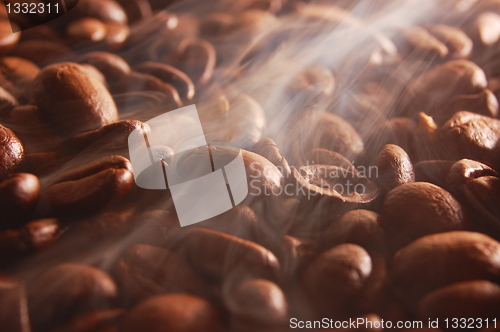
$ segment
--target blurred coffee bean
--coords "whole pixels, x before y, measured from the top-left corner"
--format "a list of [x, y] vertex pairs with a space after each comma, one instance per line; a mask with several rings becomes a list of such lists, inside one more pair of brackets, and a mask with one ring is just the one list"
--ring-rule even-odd
[[135, 70], [142, 73], [149, 74], [158, 78], [164, 82], [170, 84], [177, 90], [183, 101], [188, 102], [194, 98], [195, 92], [195, 88], [193, 83], [189, 77], [181, 71], [171, 66], [160, 63], [150, 62], [144, 62], [134, 67], [134, 71]]
[[41, 40], [52, 41], [60, 43], [63, 43], [63, 37], [53, 28], [46, 25], [40, 25], [23, 31], [21, 37], [21, 41], [34, 40]]
[[17, 57], [6, 56], [0, 58], [0, 71], [8, 82], [14, 87], [9, 89], [9, 85], [3, 87], [21, 101], [29, 99], [29, 94], [32, 82], [39, 72], [40, 68], [30, 61]]
[[387, 192], [401, 185], [415, 181], [413, 166], [407, 153], [397, 145], [389, 144], [384, 146], [384, 147], [375, 159], [374, 164], [377, 168], [377, 174], [373, 180], [385, 191]]
[[72, 22], [67, 26], [66, 31], [66, 36], [75, 43], [90, 42], [95, 42], [103, 40], [106, 34], [106, 25], [100, 21], [93, 18], [89, 17], [87, 18], [83, 18]]
[[500, 120], [494, 119], [490, 117], [463, 111], [457, 113], [439, 129], [438, 134], [445, 148], [454, 155], [456, 159], [468, 158], [492, 164], [496, 167], [500, 161], [500, 146], [498, 143], [498, 139], [500, 132]]
[[407, 28], [402, 31], [401, 42], [396, 41], [401, 54], [405, 57], [409, 57], [413, 59], [418, 58], [426, 59], [430, 61], [448, 56], [449, 51], [447, 46], [441, 41], [430, 33], [427, 29], [417, 26]]
[[385, 233], [382, 222], [382, 216], [372, 211], [360, 209], [346, 212], [338, 218], [326, 229], [322, 235], [322, 244], [324, 248], [330, 248], [340, 244], [349, 243], [356, 244], [362, 247], [369, 252], [377, 251], [383, 253], [385, 246]]
[[124, 309], [106, 309], [108, 310], [90, 311], [77, 316], [64, 325], [57, 328], [54, 332], [110, 332], [115, 331], [124, 313]]
[[2, 277], [0, 281], [0, 323], [3, 331], [10, 332], [31, 332], [30, 321], [28, 311], [28, 304], [27, 304], [25, 287], [17, 281], [8, 279]]
[[103, 40], [95, 45], [94, 49], [99, 50], [110, 52], [116, 52], [120, 51], [125, 44], [128, 39], [130, 35], [130, 29], [127, 24], [119, 23], [106, 23], [106, 34]]
[[466, 33], [460, 29], [456, 27], [441, 24], [437, 24], [430, 27], [429, 32], [435, 37], [447, 46], [449, 52], [447, 56], [452, 59], [457, 59], [462, 58], [467, 59], [471, 55], [473, 48], [473, 44], [472, 40], [468, 37]]
[[2, 181], [0, 183], [0, 213], [2, 221], [0, 229], [15, 228], [22, 226], [22, 222], [31, 215], [37, 203], [40, 196], [40, 183], [38, 179], [35, 175], [27, 173], [15, 173], [10, 175]]
[[138, 21], [144, 20], [150, 18], [152, 15], [152, 11], [151, 6], [148, 0], [117, 0], [117, 1], [126, 13], [129, 23], [132, 24]]
[[231, 289], [225, 297], [224, 301], [232, 317], [231, 325], [234, 330], [241, 331], [274, 331], [283, 329], [287, 325], [288, 311], [287, 301], [283, 292], [278, 285], [270, 281], [262, 279], [252, 279], [243, 282]]
[[410, 116], [414, 116], [419, 112], [426, 110], [440, 104], [454, 96], [480, 93], [487, 86], [487, 82], [485, 74], [482, 69], [472, 62], [467, 60], [460, 59], [450, 61], [434, 67], [428, 71], [416, 78], [408, 85], [400, 103], [399, 108], [402, 113]]
[[288, 87], [288, 93], [291, 99], [300, 94], [304, 98], [308, 100], [313, 100], [317, 98], [331, 97], [335, 90], [335, 79], [331, 71], [327, 68], [319, 66], [310, 66], [302, 70], [293, 78]]
[[471, 33], [474, 39], [477, 44], [481, 44], [487, 46], [492, 46], [499, 40], [500, 36], [500, 17], [497, 13], [491, 12], [484, 12], [479, 15], [472, 24]]
[[221, 332], [225, 330], [222, 314], [215, 306], [206, 300], [195, 296], [180, 293], [153, 297], [142, 302], [125, 314], [119, 329], [120, 332], [133, 332], [140, 331], [159, 332], [176, 331], [180, 332], [201, 331]]
[[465, 217], [465, 212], [460, 204], [450, 193], [439, 187], [429, 183], [421, 182], [417, 182], [400, 185], [386, 194], [383, 204], [384, 228], [390, 233], [398, 233], [406, 236], [409, 240], [406, 244], [412, 240], [429, 234], [459, 230], [464, 227]]
[[149, 127], [140, 121], [130, 120], [125, 120], [117, 122], [102, 127], [102, 128], [92, 131], [85, 132], [77, 134], [70, 139], [69, 142], [72, 146], [78, 149], [82, 149], [93, 146], [102, 148], [103, 147], [110, 148], [127, 147], [129, 135], [135, 130], [137, 129], [139, 133], [147, 134], [150, 130]]
[[182, 292], [197, 295], [203, 295], [205, 286], [204, 282], [201, 278], [189, 265], [185, 260], [176, 254], [163, 248], [140, 244], [129, 248], [115, 266], [113, 272], [122, 293], [122, 300], [128, 306], [133, 305], [149, 297], [162, 294]]
[[466, 111], [491, 117], [496, 118], [498, 114], [498, 110], [499, 106], [498, 101], [494, 93], [487, 89], [486, 89], [479, 93], [471, 95], [460, 95], [453, 97], [442, 104], [436, 106], [434, 110], [430, 110], [429, 114], [432, 115], [438, 125], [442, 125], [452, 117], [456, 113], [460, 111]]
[[205, 86], [212, 78], [216, 63], [216, 52], [214, 46], [207, 41], [199, 39], [184, 39], [178, 46], [175, 53], [165, 55], [162, 59], [163, 62], [181, 70], [188, 75], [197, 87]]
[[22, 143], [12, 130], [1, 125], [0, 126], [0, 179], [4, 178], [15, 170], [23, 161], [24, 157], [24, 148]]
[[260, 245], [254, 243], [237, 237], [220, 232], [201, 228], [190, 228], [183, 232], [176, 238], [174, 250], [187, 260], [198, 271], [210, 279], [221, 280], [229, 276], [236, 278], [254, 276], [254, 277], [275, 278], [280, 265], [274, 254]]
[[51, 41], [35, 40], [28, 40], [19, 44], [12, 53], [14, 56], [26, 59], [41, 67], [58, 62], [69, 60], [74, 57], [73, 51], [68, 47], [61, 43]]
[[81, 132], [95, 129], [116, 121], [119, 115], [113, 100], [106, 87], [89, 74], [83, 67], [75, 63], [60, 63], [46, 67], [42, 70], [33, 83], [33, 102], [37, 105], [44, 116], [55, 125], [57, 130], [69, 136]]
[[72, 263], [64, 263], [51, 268], [46, 271], [28, 284], [28, 290], [30, 314], [33, 325], [34, 331], [44, 331], [48, 328], [65, 322], [74, 315], [95, 309], [107, 308], [114, 301], [117, 296], [117, 288], [113, 280], [108, 274], [101, 270], [88, 265]]
[[3, 267], [20, 263], [25, 258], [31, 254], [39, 252], [51, 246], [59, 237], [61, 230], [60, 225], [57, 219], [39, 219], [28, 223], [19, 229], [13, 230], [7, 230], [0, 232], [0, 263]]
[[330, 318], [341, 317], [356, 311], [356, 306], [362, 295], [363, 289], [372, 271], [372, 262], [368, 253], [360, 246], [353, 244], [342, 244], [322, 253], [308, 266], [302, 277], [302, 281], [310, 299], [319, 316], [328, 313]]
[[130, 163], [126, 158], [114, 155], [95, 160], [83, 165], [69, 170], [63, 173], [53, 180], [44, 193], [51, 208], [52, 213], [59, 215], [87, 215], [99, 210], [109, 204], [118, 201], [126, 195], [132, 186], [133, 182], [132, 168]]
[[289, 131], [294, 137], [290, 140], [290, 135], [287, 144], [283, 145], [285, 152], [292, 141], [298, 154], [291, 162], [298, 160], [302, 154], [314, 148], [324, 148], [341, 154], [350, 160], [355, 158], [363, 152], [364, 148], [363, 141], [357, 132], [350, 124], [340, 117], [329, 112], [313, 111], [308, 111], [299, 115], [294, 119]]
[[0, 20], [0, 54], [6, 54], [12, 50], [16, 47], [22, 33], [16, 32], [18, 33], [13, 33], [10, 22], [6, 20]]
[[116, 1], [110, 0], [87, 0], [78, 4], [68, 17], [72, 19], [78, 18], [91, 17], [99, 20], [104, 23], [116, 23], [127, 24], [127, 18], [126, 14], [123, 9]]
[[78, 59], [78, 63], [88, 64], [93, 66], [99, 70], [105, 77], [108, 83], [114, 82], [119, 80], [123, 78], [130, 73], [131, 70], [127, 62], [117, 55], [112, 53], [104, 52], [96, 52], [98, 51], [85, 54]]
[[476, 280], [455, 283], [450, 285], [439, 288], [429, 293], [419, 302], [418, 309], [419, 316], [423, 319], [430, 319], [434, 320], [439, 319], [440, 323], [440, 327], [444, 330], [452, 330], [448, 325], [448, 329], [443, 322], [450, 317], [467, 320], [471, 317], [475, 317], [474, 322], [478, 322], [481, 318], [490, 320], [499, 315], [497, 309], [500, 305], [500, 285], [484, 280]]
[[469, 207], [476, 222], [486, 226], [487, 228], [486, 232], [489, 233], [497, 239], [500, 239], [500, 210], [497, 203], [500, 198], [500, 178], [498, 176], [483, 176], [470, 180], [460, 188], [457, 189], [460, 196], [464, 197], [464, 201]]
[[290, 167], [286, 159], [282, 156], [278, 146], [271, 138], [265, 137], [260, 140], [253, 148], [253, 152], [254, 152], [264, 157], [270, 161], [278, 168], [285, 178], [290, 177], [291, 173]]
[[455, 162], [450, 160], [428, 160], [426, 161], [420, 161], [414, 165], [415, 181], [420, 182], [428, 182], [443, 188], [447, 187], [446, 182], [447, 175], [449, 171]]
[[306, 166], [314, 164], [325, 165], [330, 165], [337, 166], [356, 173], [357, 171], [354, 165], [346, 158], [340, 154], [329, 150], [319, 148], [321, 149], [313, 149], [308, 152], [303, 156], [301, 164]]
[[476, 279], [497, 280], [500, 275], [500, 243], [483, 234], [463, 231], [456, 231], [430, 235], [418, 239], [396, 253], [393, 259], [392, 270], [392, 276], [399, 295], [404, 302], [411, 302], [417, 300], [432, 290], [457, 282]]

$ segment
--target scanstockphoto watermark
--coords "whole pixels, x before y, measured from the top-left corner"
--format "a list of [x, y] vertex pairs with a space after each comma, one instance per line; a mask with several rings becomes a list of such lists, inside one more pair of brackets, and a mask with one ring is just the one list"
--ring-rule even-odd
[[411, 329], [421, 329], [425, 326], [423, 321], [397, 321], [395, 322], [382, 319], [378, 320], [372, 320], [362, 317], [351, 319], [347, 320], [334, 320], [329, 318], [325, 318], [318, 320], [311, 321], [309, 320], [305, 321], [299, 320], [296, 318], [290, 318], [289, 325], [291, 329], [364, 329], [404, 329], [402, 328]]
[[[315, 165], [311, 168], [307, 166], [293, 169], [297, 169], [303, 177], [309, 179], [308, 183], [326, 190], [333, 190], [344, 196], [350, 196], [356, 194], [364, 195], [368, 190], [365, 180], [378, 178], [379, 171], [377, 166], [361, 166], [344, 168], [340, 167], [334, 167], [327, 165]], [[290, 196], [306, 196], [310, 199], [313, 196], [319, 195], [319, 190], [313, 190], [298, 183], [287, 183], [282, 186], [276, 187], [262, 186], [262, 179], [273, 173], [276, 168], [268, 166], [263, 169], [261, 164], [257, 163], [251, 163], [250, 166], [249, 182], [250, 194], [257, 196], [285, 195]], [[276, 167], [283, 173], [282, 167]]]

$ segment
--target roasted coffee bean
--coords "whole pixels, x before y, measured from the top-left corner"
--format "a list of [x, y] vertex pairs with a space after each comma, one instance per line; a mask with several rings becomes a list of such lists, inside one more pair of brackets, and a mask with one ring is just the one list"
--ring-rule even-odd
[[446, 45], [433, 35], [426, 29], [421, 27], [416, 26], [410, 28], [404, 29], [400, 38], [402, 39], [401, 43], [395, 43], [399, 44], [400, 52], [404, 57], [421, 58], [432, 60], [438, 58], [443, 58], [448, 56], [449, 51]]
[[384, 147], [375, 159], [374, 164], [377, 168], [377, 173], [375, 176], [374, 180], [383, 190], [387, 192], [403, 184], [414, 182], [415, 178], [412, 164], [408, 155], [400, 146], [389, 144], [384, 146]]
[[222, 315], [218, 309], [212, 304], [206, 300], [195, 296], [180, 293], [176, 294], [164, 295], [150, 298], [142, 302], [126, 313], [119, 330], [121, 332], [131, 332], [142, 331], [159, 332], [176, 331], [180, 332], [197, 331], [204, 331], [221, 332], [226, 330], [222, 319]]
[[87, 17], [91, 17], [99, 20], [105, 23], [116, 23], [127, 24], [127, 17], [122, 7], [116, 2], [112, 0], [87, 0], [82, 3], [77, 5], [72, 13], [68, 17], [72, 16], [82, 18]]
[[471, 95], [462, 95], [456, 96], [447, 101], [443, 104], [437, 106], [434, 111], [433, 111], [428, 114], [432, 115], [438, 125], [442, 125], [452, 117], [456, 113], [460, 111], [467, 111], [491, 117], [496, 118], [498, 114], [498, 110], [499, 106], [498, 101], [494, 94], [490, 90], [486, 89], [479, 93]]
[[26, 219], [33, 211], [37, 203], [40, 196], [40, 183], [38, 179], [35, 175], [27, 173], [15, 173], [10, 175], [1, 182], [0, 183], [0, 213], [2, 221], [0, 229], [4, 229], [14, 227], [21, 227], [19, 223]]
[[291, 99], [295, 98], [299, 94], [301, 98], [305, 98], [308, 100], [313, 100], [319, 97], [330, 97], [335, 92], [335, 79], [331, 71], [327, 68], [319, 66], [310, 66], [300, 71], [296, 77], [291, 81], [288, 87], [288, 93]]
[[126, 24], [118, 23], [108, 23], [106, 26], [106, 35], [103, 41], [97, 44], [95, 48], [98, 50], [101, 50], [111, 52], [116, 52], [120, 51], [125, 44], [127, 40], [130, 35], [130, 28]]
[[476, 161], [468, 159], [463, 159], [454, 163], [449, 170], [446, 177], [446, 183], [451, 186], [455, 186], [459, 185], [464, 184], [474, 179], [484, 176], [494, 176], [499, 177], [498, 173], [490, 167], [486, 165]]
[[60, 63], [43, 69], [34, 81], [33, 90], [33, 101], [38, 106], [45, 117], [54, 124], [59, 131], [70, 136], [83, 131], [92, 130], [113, 122], [118, 119], [117, 109], [111, 96], [105, 87], [87, 72], [84, 67], [74, 63]]
[[149, 19], [152, 15], [152, 11], [151, 6], [148, 0], [117, 0], [117, 1], [127, 14], [128, 22], [132, 24], [138, 21]]
[[5, 89], [14, 95], [18, 100], [23, 101], [29, 99], [29, 92], [32, 82], [39, 72], [40, 68], [30, 61], [17, 57], [6, 56], [1, 58], [0, 59], [0, 71], [8, 82], [8, 85], [3, 85]]
[[342, 215], [333, 222], [325, 231], [321, 241], [324, 248], [330, 248], [339, 244], [350, 243], [359, 245], [369, 252], [378, 251], [383, 252], [385, 247], [385, 233], [382, 222], [382, 216], [372, 211], [360, 209], [347, 212]]
[[401, 112], [414, 117], [419, 112], [426, 110], [440, 104], [454, 96], [479, 93], [486, 88], [487, 84], [486, 76], [482, 69], [472, 62], [467, 60], [460, 59], [446, 62], [446, 63], [436, 66], [413, 80], [407, 87], [399, 107]]
[[200, 228], [191, 228], [180, 234], [176, 239], [174, 250], [187, 260], [198, 271], [209, 278], [217, 280], [221, 280], [230, 275], [236, 278], [243, 276], [246, 278], [249, 276], [271, 278], [275, 278], [280, 265], [274, 254], [263, 247], [252, 242], [230, 235], [221, 232]]
[[206, 86], [212, 78], [216, 63], [216, 52], [214, 46], [207, 41], [199, 39], [193, 39], [187, 38], [179, 44], [175, 52], [171, 54], [167, 54], [162, 58], [162, 62], [173, 66], [180, 69], [189, 76], [197, 87]]
[[303, 158], [302, 165], [313, 165], [313, 164], [337, 166], [342, 168], [356, 173], [357, 171], [354, 165], [346, 158], [339, 153], [324, 149], [313, 149], [306, 153]]
[[82, 63], [91, 65], [98, 69], [106, 78], [107, 82], [114, 82], [123, 78], [130, 73], [131, 70], [127, 62], [117, 55], [111, 53], [105, 52], [91, 52], [84, 55], [79, 58], [79, 63]]
[[171, 66], [160, 63], [150, 62], [144, 62], [134, 67], [134, 70], [143, 73], [152, 75], [158, 78], [164, 82], [169, 84], [173, 86], [178, 92], [182, 100], [187, 102], [192, 100], [195, 94], [195, 88], [193, 83], [187, 75], [181, 71]]
[[0, 126], [0, 179], [4, 178], [9, 174], [13, 172], [23, 161], [24, 157], [24, 148], [22, 143], [12, 130], [1, 125]]
[[427, 161], [420, 161], [414, 165], [415, 180], [418, 182], [428, 182], [436, 185], [443, 188], [447, 188], [446, 180], [448, 173], [455, 162], [450, 160], [429, 160]]
[[43, 331], [52, 326], [63, 323], [76, 314], [95, 309], [107, 308], [117, 297], [117, 288], [113, 280], [108, 274], [101, 270], [88, 265], [72, 263], [64, 263], [51, 268], [46, 271], [28, 284], [28, 290], [30, 314], [33, 325], [35, 331]]
[[90, 311], [77, 316], [61, 327], [58, 327], [54, 332], [108, 332], [115, 331], [124, 313], [124, 309], [106, 309], [108, 310]]
[[457, 282], [476, 279], [497, 280], [500, 275], [500, 243], [483, 234], [463, 231], [456, 231], [430, 235], [418, 239], [396, 253], [393, 259], [392, 272], [394, 283], [403, 301], [413, 301], [420, 298], [432, 290]]
[[18, 102], [15, 98], [15, 97], [11, 95], [8, 91], [3, 88], [0, 87], [0, 114], [5, 114], [13, 108], [17, 106], [18, 106]]
[[107, 86], [107, 82], [104, 76], [98, 69], [91, 65], [87, 64], [81, 64], [82, 67], [86, 70], [88, 74], [98, 81], [104, 86]]
[[262, 279], [252, 279], [243, 282], [230, 290], [224, 299], [225, 304], [232, 316], [231, 326], [234, 330], [241, 331], [274, 331], [282, 329], [286, 326], [288, 314], [288, 308], [287, 301], [283, 292], [278, 285], [270, 281]]
[[466, 33], [458, 28], [452, 26], [439, 24], [438, 25], [434, 25], [429, 28], [429, 32], [435, 37], [447, 46], [449, 52], [448, 53], [447, 57], [454, 59], [464, 58], [464, 59], [468, 58], [471, 54], [473, 49], [473, 44], [472, 40], [468, 37]]
[[205, 284], [201, 278], [184, 259], [172, 252], [162, 248], [143, 244], [139, 244], [129, 248], [115, 266], [113, 273], [122, 292], [122, 301], [128, 305], [133, 305], [149, 297], [161, 294], [183, 292], [198, 295], [203, 295]]
[[0, 264], [3, 266], [7, 266], [18, 263], [24, 258], [31, 254], [39, 252], [51, 246], [59, 237], [61, 230], [60, 225], [57, 219], [40, 219], [28, 223], [23, 227], [17, 230], [6, 230], [0, 233]]
[[43, 117], [37, 106], [33, 105], [23, 105], [12, 109], [2, 121], [7, 125], [13, 128], [15, 128], [16, 134], [23, 143], [24, 149], [26, 154], [45, 152], [52, 151], [61, 145], [64, 141], [64, 137], [54, 130], [50, 125]]
[[383, 205], [384, 227], [392, 233], [399, 233], [405, 236], [410, 240], [418, 238], [425, 235], [463, 229], [465, 220], [465, 212], [459, 202], [448, 192], [441, 188], [429, 183], [420, 182], [406, 184], [399, 186], [387, 193], [384, 200]]
[[302, 281], [307, 292], [314, 306], [317, 311], [318, 315], [329, 313], [329, 317], [341, 317], [356, 310], [356, 305], [362, 295], [364, 287], [372, 271], [372, 261], [369, 255], [363, 248], [353, 244], [342, 244], [322, 253], [309, 265], [302, 277]]
[[20, 38], [21, 33], [13, 33], [10, 23], [6, 20], [0, 20], [0, 54], [6, 54], [15, 48]]
[[105, 24], [98, 20], [90, 17], [86, 17], [72, 22], [67, 26], [66, 31], [66, 36], [75, 43], [90, 42], [97, 42], [103, 40], [106, 35], [107, 29]]
[[[299, 144], [296, 148], [301, 154], [315, 148], [324, 148], [339, 153], [349, 159], [355, 158], [363, 152], [364, 148], [363, 141], [357, 132], [350, 124], [340, 117], [331, 113], [316, 111], [309, 111], [303, 113], [296, 117], [289, 130], [293, 137], [288, 136], [288, 145], [281, 144], [286, 151], [290, 141]], [[292, 162], [300, 158], [298, 155]]]
[[0, 323], [4, 331], [8, 331], [31, 332], [30, 321], [28, 313], [28, 306], [26, 298], [26, 292], [24, 286], [14, 280], [10, 280], [2, 277], [0, 281]]
[[80, 133], [72, 137], [69, 142], [72, 146], [78, 149], [83, 149], [92, 146], [106, 147], [108, 148], [127, 147], [129, 135], [135, 130], [144, 134], [150, 132], [149, 126], [139, 121], [131, 120], [124, 120], [117, 122], [105, 126], [99, 129], [92, 131]]
[[498, 316], [498, 308], [500, 305], [500, 285], [484, 280], [475, 280], [455, 283], [450, 285], [439, 288], [427, 294], [419, 303], [418, 308], [419, 316], [424, 319], [437, 319], [441, 322], [439, 326], [444, 330], [453, 330], [442, 323], [450, 317], [461, 319], [468, 319], [473, 316], [477, 322], [481, 318], [490, 320]]
[[471, 31], [474, 39], [477, 44], [481, 44], [487, 46], [492, 46], [499, 40], [500, 36], [500, 17], [497, 13], [491, 12], [484, 12], [479, 15], [475, 20], [472, 25]]
[[495, 167], [500, 161], [500, 146], [498, 143], [498, 136], [500, 133], [500, 120], [495, 119], [485, 116], [464, 111], [457, 113], [438, 130], [439, 137], [442, 141], [444, 148], [451, 152], [456, 159], [467, 158], [477, 160], [483, 162], [492, 163]]
[[128, 193], [133, 183], [133, 178], [131, 164], [126, 158], [119, 156], [111, 156], [98, 159], [65, 172], [52, 181], [45, 191], [45, 195], [54, 214], [69, 215], [87, 215], [101, 209], [105, 206], [121, 199]]
[[291, 174], [291, 170], [289, 165], [286, 159], [282, 156], [278, 146], [271, 138], [267, 137], [261, 139], [253, 148], [253, 152], [254, 152], [264, 157], [270, 161], [278, 168], [285, 178], [288, 178]]
[[178, 92], [174, 87], [169, 84], [162, 81], [153, 75], [132, 72], [111, 86], [111, 90], [115, 93], [124, 93], [138, 91], [142, 92], [145, 91], [153, 91], [161, 93], [165, 95], [171, 105], [169, 105], [173, 110], [182, 106], [182, 102]]
[[19, 44], [12, 53], [15, 56], [29, 60], [39, 66], [44, 66], [58, 62], [68, 60], [74, 57], [73, 51], [68, 47], [61, 43], [52, 41], [34, 40], [28, 40]]

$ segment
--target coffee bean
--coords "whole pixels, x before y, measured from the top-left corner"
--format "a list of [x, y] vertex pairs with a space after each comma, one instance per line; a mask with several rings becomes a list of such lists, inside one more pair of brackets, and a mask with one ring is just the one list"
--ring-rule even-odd
[[13, 173], [3, 180], [0, 184], [0, 209], [2, 217], [2, 222], [0, 226], [0, 229], [13, 228], [23, 226], [18, 222], [21, 222], [31, 215], [37, 203], [40, 196], [40, 183], [38, 179], [35, 175], [27, 173]]
[[315, 308], [318, 312], [318, 315], [329, 312], [329, 317], [342, 317], [348, 312], [353, 312], [356, 308], [356, 304], [362, 295], [363, 288], [369, 277], [372, 271], [372, 262], [370, 257], [364, 249], [354, 244], [344, 244], [335, 247], [319, 255], [308, 267], [302, 277], [302, 281]]
[[383, 190], [387, 192], [403, 184], [414, 182], [415, 178], [412, 164], [408, 155], [403, 149], [396, 145], [388, 144], [382, 150], [375, 159], [374, 164], [377, 168], [377, 174], [374, 180]]
[[305, 166], [315, 164], [324, 165], [328, 165], [337, 166], [356, 173], [357, 171], [352, 163], [346, 158], [340, 154], [326, 149], [313, 149], [308, 152], [304, 155], [303, 160], [301, 164]]
[[111, 53], [105, 52], [91, 52], [86, 54], [79, 58], [79, 63], [89, 64], [97, 68], [106, 78], [107, 82], [114, 82], [123, 78], [130, 73], [131, 70], [127, 62], [117, 55]]
[[43, 115], [56, 126], [57, 130], [67, 135], [71, 136], [77, 133], [95, 129], [116, 121], [118, 117], [117, 110], [112, 98], [106, 88], [86, 71], [82, 66], [74, 63], [59, 63], [43, 69], [34, 81], [33, 90], [33, 101], [40, 109]]
[[288, 308], [287, 301], [283, 292], [278, 285], [270, 281], [262, 279], [252, 279], [243, 282], [229, 291], [224, 300], [228, 309], [232, 316], [232, 328], [239, 331], [274, 331], [283, 329], [286, 325], [288, 314]]
[[117, 0], [117, 1], [127, 14], [128, 22], [131, 24], [142, 20], [149, 19], [152, 15], [152, 11], [151, 6], [148, 0]]
[[89, 310], [105, 308], [111, 304], [117, 296], [117, 289], [113, 280], [108, 274], [101, 270], [88, 265], [72, 263], [64, 263], [51, 268], [46, 271], [28, 284], [28, 291], [30, 311], [30, 316], [32, 320], [35, 331], [41, 331], [46, 330], [48, 326], [53, 326], [64, 322], [76, 314], [84, 312]]
[[58, 176], [47, 188], [44, 193], [54, 214], [69, 215], [87, 215], [96, 211], [123, 198], [129, 191], [133, 183], [133, 177], [130, 163], [126, 158], [119, 156], [110, 156], [95, 160], [86, 164], [67, 171]]
[[20, 38], [21, 33], [17, 32], [18, 33], [13, 33], [10, 23], [6, 19], [0, 20], [0, 54], [6, 54], [15, 48]]
[[322, 235], [322, 243], [324, 248], [330, 248], [336, 245], [347, 243], [357, 244], [369, 252], [378, 251], [383, 252], [385, 247], [385, 233], [382, 222], [382, 216], [372, 211], [360, 209], [347, 212], [343, 214], [333, 222], [325, 231]]
[[484, 12], [479, 15], [475, 20], [472, 26], [472, 34], [475, 38], [475, 40], [478, 44], [480, 43], [486, 46], [492, 46], [499, 40], [500, 36], [500, 17], [497, 13], [491, 12]]
[[133, 332], [145, 330], [152, 332], [159, 332], [176, 331], [180, 332], [197, 331], [209, 331], [218, 332], [225, 331], [222, 315], [218, 309], [208, 301], [198, 297], [180, 293], [178, 294], [163, 295], [150, 298], [142, 302], [126, 313], [119, 330], [121, 332]]
[[459, 28], [447, 25], [440, 24], [434, 25], [429, 28], [429, 32], [435, 37], [447, 46], [449, 52], [448, 53], [447, 57], [454, 59], [462, 58], [466, 59], [471, 55], [473, 48], [473, 44], [472, 40], [468, 37], [466, 33]]
[[429, 183], [420, 182], [406, 184], [399, 186], [387, 193], [385, 197], [383, 205], [384, 227], [392, 233], [400, 233], [410, 239], [416, 239], [425, 235], [462, 229], [465, 221], [465, 214], [463, 209], [459, 202], [448, 192], [441, 188]]
[[173, 86], [179, 93], [182, 100], [187, 102], [193, 99], [195, 92], [195, 88], [193, 83], [189, 77], [181, 71], [171, 66], [159, 63], [151, 62], [144, 62], [134, 67], [135, 70], [139, 72], [152, 75], [158, 78], [164, 82], [169, 84]]
[[66, 36], [71, 39], [76, 43], [87, 42], [95, 42], [103, 40], [106, 35], [106, 25], [100, 21], [96, 19], [88, 17], [89, 18], [83, 18], [72, 22], [67, 26], [66, 31]]
[[113, 273], [122, 292], [123, 296], [123, 301], [128, 305], [133, 305], [149, 297], [161, 294], [183, 292], [198, 295], [203, 295], [205, 285], [201, 278], [189, 265], [185, 260], [174, 253], [163, 248], [140, 244], [129, 248], [118, 262], [114, 269]]
[[490, 167], [486, 165], [476, 161], [468, 159], [463, 159], [454, 163], [449, 170], [446, 177], [446, 183], [451, 186], [457, 186], [468, 182], [474, 179], [479, 178], [483, 176], [494, 176], [499, 177], [498, 173]]
[[190, 228], [179, 235], [175, 242], [176, 244], [174, 250], [187, 260], [197, 271], [210, 278], [216, 280], [221, 280], [230, 275], [235, 278], [253, 276], [257, 277], [274, 278], [278, 272], [280, 264], [274, 255], [270, 251], [255, 243], [216, 231], [200, 228]]
[[7, 56], [0, 58], [0, 71], [13, 88], [9, 88], [9, 86], [3, 86], [20, 101], [24, 101], [29, 99], [29, 92], [32, 82], [39, 72], [40, 68], [30, 61], [17, 57]]
[[465, 318], [474, 317], [476, 322], [481, 318], [488, 319], [492, 319], [498, 315], [497, 309], [500, 304], [500, 285], [484, 280], [475, 280], [455, 283], [450, 285], [439, 288], [427, 294], [419, 303], [418, 308], [419, 316], [425, 319], [439, 319], [441, 322], [440, 327], [444, 330], [453, 330], [448, 326], [447, 328], [443, 323], [447, 318], [452, 317], [460, 319]]
[[416, 26], [411, 28], [403, 29], [401, 37], [402, 41], [400, 44], [400, 51], [404, 57], [417, 57], [432, 60], [436, 58], [443, 58], [448, 56], [449, 51], [445, 44], [431, 34], [424, 28]]
[[58, 62], [69, 60], [74, 57], [73, 51], [68, 47], [61, 43], [52, 41], [34, 40], [28, 40], [19, 44], [12, 53], [14, 56], [26, 59], [34, 63], [39, 66], [44, 66]]
[[24, 148], [22, 143], [16, 135], [10, 129], [0, 125], [0, 179], [5, 178], [9, 174], [13, 172], [22, 162], [24, 158]]
[[319, 66], [310, 66], [300, 71], [296, 77], [291, 81], [288, 88], [290, 97], [292, 99], [298, 95], [302, 96], [302, 98], [307, 98], [309, 101], [319, 97], [329, 97], [335, 92], [335, 79], [331, 71], [327, 68]]
[[116, 23], [127, 24], [127, 17], [122, 7], [116, 2], [112, 0], [87, 0], [75, 7], [75, 10], [70, 14], [76, 17], [82, 18], [85, 17], [91, 17], [99, 20], [104, 23]]
[[264, 157], [270, 161], [278, 168], [285, 178], [288, 178], [291, 174], [291, 170], [289, 165], [286, 159], [282, 156], [280, 151], [276, 143], [270, 138], [266, 137], [261, 139], [253, 148], [254, 152]]
[[476, 279], [497, 280], [500, 274], [500, 243], [483, 234], [463, 231], [456, 231], [430, 235], [418, 239], [396, 253], [393, 260], [392, 271], [394, 282], [403, 301], [410, 302], [420, 298], [432, 290], [457, 282]]

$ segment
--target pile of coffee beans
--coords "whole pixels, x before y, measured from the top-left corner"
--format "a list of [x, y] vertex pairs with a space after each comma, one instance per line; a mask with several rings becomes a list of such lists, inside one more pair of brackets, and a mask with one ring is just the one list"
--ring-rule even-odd
[[[494, 0], [432, 0], [419, 2], [411, 0], [215, 0], [208, 3], [186, 0], [81, 0], [67, 14], [41, 25], [12, 34], [12, 29], [33, 25], [29, 15], [7, 15], [7, 8], [0, 4], [0, 327], [1, 331], [40, 332], [286, 331], [301, 326], [334, 331], [338, 326], [316, 324], [324, 318], [335, 321], [362, 320], [371, 323], [361, 328], [373, 332], [383, 331], [382, 322], [424, 322], [421, 327], [454, 330], [453, 319], [466, 319], [468, 328], [492, 332], [500, 323], [500, 125], [498, 114], [500, 91], [500, 1]], [[170, 191], [138, 188], [128, 147], [129, 134], [148, 135], [154, 130], [146, 122], [156, 116], [195, 103], [208, 142], [228, 142], [240, 148], [250, 193], [238, 206], [208, 220], [181, 228]], [[203, 160], [203, 148], [186, 153], [175, 162], [181, 173], [193, 177]], [[167, 169], [176, 157], [172, 146], [152, 145], [150, 151]], [[230, 159], [234, 149], [223, 145], [209, 147], [214, 160]], [[404, 25], [388, 24], [399, 17]], [[437, 319], [438, 326], [427, 325]]]

